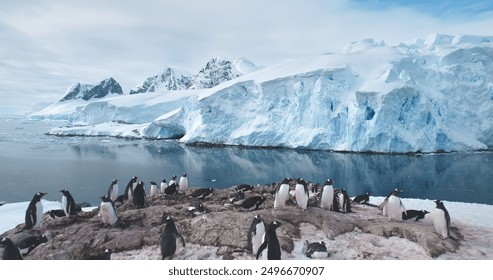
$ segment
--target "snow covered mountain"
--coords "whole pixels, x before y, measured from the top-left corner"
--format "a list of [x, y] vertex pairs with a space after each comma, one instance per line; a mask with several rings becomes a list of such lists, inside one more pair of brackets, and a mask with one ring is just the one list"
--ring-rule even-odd
[[150, 92], [154, 92], [160, 89], [167, 90], [183, 90], [188, 89], [191, 85], [191, 74], [183, 70], [180, 70], [174, 67], [166, 67], [163, 71], [157, 75], [152, 76], [148, 78], [141, 84], [140, 84], [135, 88], [130, 90], [129, 94], [134, 94]]
[[[196, 93], [191, 90], [188, 98], [173, 110], [171, 105], [162, 115], [151, 121], [143, 120], [137, 125], [121, 125], [117, 128], [99, 122], [87, 127], [62, 128], [53, 130], [52, 134], [113, 135], [118, 136], [157, 138], [178, 138], [183, 142], [191, 143], [202, 142], [216, 144], [258, 146], [271, 146], [363, 152], [424, 152], [481, 150], [493, 146], [493, 37], [462, 35], [457, 36], [434, 34], [425, 39], [391, 46], [368, 39], [353, 43], [338, 54], [328, 54], [296, 61], [255, 71]], [[216, 61], [205, 67], [200, 78], [211, 77], [219, 78], [226, 76], [216, 75], [218, 67], [235, 70], [230, 64]], [[99, 110], [88, 110], [85, 115], [100, 114]], [[191, 83], [207, 85], [196, 81], [202, 80], [197, 76]], [[128, 109], [130, 114], [142, 108]]]
[[82, 99], [86, 101], [95, 98], [102, 98], [111, 94], [122, 95], [123, 93], [121, 86], [112, 78], [108, 78], [95, 85], [79, 83], [79, 82], [73, 84], [66, 92], [64, 97], [58, 101], [65, 101], [69, 100]]
[[233, 61], [231, 61], [221, 57], [216, 57], [207, 62], [206, 66], [195, 75], [193, 75], [183, 70], [181, 70], [175, 67], [167, 66], [162, 72], [157, 75], [152, 76], [148, 78], [134, 89], [130, 90], [130, 94], [144, 93], [149, 92], [154, 92], [160, 89], [169, 91], [176, 90], [197, 89], [210, 88], [248, 73], [261, 69], [262, 67], [256, 65], [248, 59], [243, 58]]

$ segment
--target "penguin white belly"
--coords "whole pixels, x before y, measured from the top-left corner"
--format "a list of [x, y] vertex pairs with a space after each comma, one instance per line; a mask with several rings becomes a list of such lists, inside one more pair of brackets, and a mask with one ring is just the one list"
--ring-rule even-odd
[[155, 195], [158, 194], [158, 190], [157, 185], [151, 185], [150, 195], [151, 193], [151, 195]]
[[326, 209], [331, 209], [332, 207], [334, 195], [333, 187], [331, 186], [324, 186], [321, 199], [321, 205], [320, 203], [321, 208]]
[[390, 196], [388, 202], [385, 207], [389, 220], [395, 220], [399, 221], [402, 220], [402, 210], [400, 198], [399, 198], [395, 196]]
[[35, 223], [34, 227], [39, 227], [41, 225], [43, 217], [44, 212], [43, 210], [43, 206], [41, 202], [41, 201], [36, 203], [36, 225]]
[[287, 184], [282, 184], [279, 189], [279, 190], [276, 194], [274, 204], [274, 208], [282, 207], [286, 205], [285, 204], [288, 198], [289, 194], [289, 185]]
[[180, 178], [180, 184], [179, 182], [180, 190], [183, 191], [184, 191], [188, 189], [188, 179], [184, 177]]
[[112, 191], [110, 195], [110, 199], [114, 201], [117, 199], [119, 190], [118, 187], [118, 185], [116, 184], [114, 185], [113, 186]]
[[339, 205], [339, 210], [342, 211], [344, 210], [344, 195], [342, 193], [338, 193], [337, 197], [337, 201]]
[[447, 224], [444, 211], [441, 209], [435, 209], [432, 216], [433, 218], [433, 222], [435, 229], [439, 235], [440, 234], [443, 238], [447, 238], [448, 236]]
[[295, 188], [295, 196], [297, 203], [302, 209], [306, 209], [307, 207], [308, 200], [308, 196], [305, 192], [304, 190], [304, 186], [300, 184], [297, 184]]
[[116, 223], [117, 219], [114, 209], [110, 203], [106, 203], [102, 202], [100, 207], [101, 209], [101, 215], [103, 222], [103, 223], [113, 225]]
[[313, 252], [311, 256], [312, 259], [323, 259], [328, 257], [328, 253], [327, 252], [319, 251], [315, 251], [317, 252]]
[[252, 232], [252, 253], [255, 255], [256, 255], [259, 248], [263, 242], [263, 237], [265, 233], [265, 227], [262, 221], [256, 225], [256, 236], [255, 234], [254, 236]]
[[64, 211], [66, 216], [69, 216], [67, 207], [67, 200], [66, 196], [62, 196], [62, 205], [63, 211]]

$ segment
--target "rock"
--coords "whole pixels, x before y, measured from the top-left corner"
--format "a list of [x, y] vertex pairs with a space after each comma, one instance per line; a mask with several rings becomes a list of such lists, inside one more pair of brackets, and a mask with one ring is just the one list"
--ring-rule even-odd
[[[352, 213], [344, 213], [334, 212], [315, 207], [302, 210], [293, 203], [288, 203], [285, 207], [273, 210], [272, 186], [254, 187], [246, 196], [262, 195], [267, 199], [258, 211], [247, 212], [229, 204], [228, 196], [235, 191], [233, 187], [223, 190], [215, 190], [214, 197], [201, 201], [210, 212], [193, 217], [187, 212], [187, 206], [190, 201], [189, 194], [193, 189], [171, 198], [160, 195], [148, 197], [145, 208], [136, 209], [128, 201], [117, 208], [119, 219], [115, 226], [111, 227], [103, 224], [97, 208], [90, 212], [81, 212], [75, 217], [65, 217], [54, 219], [46, 218], [40, 231], [32, 230], [14, 234], [22, 225], [3, 234], [16, 242], [23, 238], [49, 231], [52, 237], [46, 242], [35, 248], [26, 258], [35, 260], [48, 259], [83, 259], [102, 253], [107, 249], [111, 249], [113, 259], [145, 258], [160, 259], [159, 238], [164, 226], [163, 219], [168, 215], [173, 218], [179, 231], [186, 241], [186, 248], [178, 250], [174, 258], [203, 259], [254, 259], [253, 254], [246, 249], [247, 238], [246, 234], [254, 216], [259, 214], [267, 224], [276, 219], [283, 224], [277, 231], [282, 250], [287, 254], [301, 250], [300, 245], [315, 236], [334, 241], [347, 233], [381, 236], [381, 238], [404, 238], [421, 246], [430, 258], [435, 258], [444, 253], [455, 252], [464, 238], [457, 227], [451, 227], [451, 238], [443, 239], [435, 233], [432, 224], [423, 220], [418, 222], [410, 221], [393, 222], [384, 217], [377, 208], [355, 204]], [[383, 259], [385, 255], [373, 253], [369, 250], [353, 254], [355, 259]], [[346, 249], [334, 246], [328, 249], [331, 254], [337, 256], [337, 252]]]

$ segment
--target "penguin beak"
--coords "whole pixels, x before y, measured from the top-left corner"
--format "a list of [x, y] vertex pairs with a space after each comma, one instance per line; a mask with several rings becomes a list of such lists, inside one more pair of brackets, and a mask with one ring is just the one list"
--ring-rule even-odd
[[47, 194], [48, 193], [45, 193], [41, 192], [41, 194], [40, 192], [41, 196], [43, 196]]

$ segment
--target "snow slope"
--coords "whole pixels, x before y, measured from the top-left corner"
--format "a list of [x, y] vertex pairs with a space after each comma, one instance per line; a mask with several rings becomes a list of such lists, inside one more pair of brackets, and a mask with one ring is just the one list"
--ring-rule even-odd
[[[368, 39], [352, 43], [339, 54], [328, 54], [261, 69], [225, 82], [204, 91], [187, 93], [190, 98], [186, 99], [181, 106], [170, 106], [154, 119], [135, 117], [129, 122], [142, 124], [137, 128], [133, 126], [124, 133], [130, 137], [163, 138], [177, 138], [186, 143], [203, 142], [218, 144], [256, 146], [274, 146], [342, 151], [403, 153], [410, 152], [464, 151], [487, 149], [493, 145], [493, 37], [433, 34], [426, 39], [390, 46]], [[96, 127], [77, 127], [77, 135], [114, 135], [114, 129], [123, 130], [127, 128], [103, 125]], [[73, 124], [95, 124], [97, 109], [76, 110], [71, 118]], [[122, 115], [134, 114], [142, 110], [139, 104], [126, 102], [129, 106], [128, 111], [119, 115], [119, 119], [127, 119]], [[59, 128], [50, 133], [61, 135], [74, 134], [72, 128]], [[103, 120], [110, 121], [114, 116], [109, 116]], [[65, 112], [60, 108], [59, 115]]]

